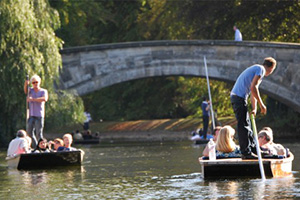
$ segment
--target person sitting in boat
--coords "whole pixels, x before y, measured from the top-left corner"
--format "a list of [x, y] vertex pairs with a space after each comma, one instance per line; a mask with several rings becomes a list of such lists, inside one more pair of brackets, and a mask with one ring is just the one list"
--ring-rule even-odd
[[43, 138], [42, 138], [40, 139], [39, 139], [37, 147], [31, 152], [36, 153], [40, 153], [51, 152], [51, 151], [47, 142], [47, 139]]
[[83, 140], [83, 137], [79, 130], [76, 130], [75, 134], [74, 132], [74, 140]]
[[216, 157], [219, 158], [226, 158], [226, 157], [230, 158], [237, 157], [241, 157], [241, 153], [240, 148], [238, 145], [236, 145], [233, 139], [235, 134], [235, 130], [231, 127], [232, 126], [226, 125], [219, 131], [219, 135], [218, 135], [216, 143]]
[[[203, 133], [203, 129], [201, 128], [199, 129], [195, 130], [197, 131], [192, 131], [191, 135], [192, 134], [191, 140], [194, 141], [201, 140], [205, 140], [204, 137]], [[206, 136], [206, 140], [208, 140], [213, 139], [213, 135], [211, 134], [207, 134]]]
[[63, 138], [64, 146], [60, 146], [57, 150], [58, 151], [77, 151], [77, 149], [73, 147], [71, 147], [73, 140], [72, 135], [69, 133], [68, 133], [64, 135]]
[[273, 140], [273, 130], [269, 127], [265, 127], [260, 131], [267, 131], [268, 134], [270, 138], [269, 145], [270, 146], [274, 149], [275, 149], [277, 155], [281, 156], [288, 157], [289, 151], [289, 150], [282, 145], [277, 143], [274, 143]]
[[[218, 135], [219, 135], [219, 131], [220, 131], [222, 127], [221, 126], [217, 126], [217, 128], [216, 126], [212, 133], [214, 143], [216, 143]], [[208, 143], [203, 151], [202, 155], [203, 153], [203, 157], [204, 156], [208, 157], [209, 155], [209, 150]]]
[[25, 130], [18, 130], [16, 136], [16, 138], [12, 140], [9, 144], [9, 145], [7, 153], [8, 158], [9, 157], [13, 157], [19, 154], [28, 153], [29, 153], [29, 145], [27, 139], [26, 141], [26, 136], [27, 134]]
[[89, 140], [93, 139], [93, 138], [92, 134], [90, 130], [86, 130], [83, 135], [83, 139], [85, 140]]
[[277, 152], [273, 147], [271, 143], [272, 139], [272, 137], [269, 132], [265, 130], [261, 130], [258, 134], [258, 141], [261, 151], [262, 155], [277, 155]]
[[[54, 141], [49, 141], [49, 148], [53, 150], [54, 151], [58, 151], [56, 150], [60, 147], [63, 147], [64, 145], [64, 144], [63, 140], [59, 138], [55, 138]], [[52, 147], [53, 144], [53, 149]]]

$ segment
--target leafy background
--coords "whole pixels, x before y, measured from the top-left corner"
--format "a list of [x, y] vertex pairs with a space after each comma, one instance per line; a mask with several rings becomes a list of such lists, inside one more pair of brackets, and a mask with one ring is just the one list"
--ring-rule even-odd
[[[200, 117], [202, 112], [199, 108], [202, 96], [207, 95], [206, 80], [196, 77], [166, 77], [142, 79], [111, 86], [82, 97], [56, 90], [55, 84], [59, 84], [59, 72], [62, 66], [59, 50], [64, 47], [133, 41], [158, 40], [187, 40], [194, 39], [204, 40], [208, 39], [233, 40], [234, 34], [232, 27], [236, 24], [243, 34], [243, 40], [290, 42], [299, 43], [300, 39], [298, 32], [300, 24], [300, 2], [295, 0], [287, 1], [276, 0], [272, 1], [258, 0], [254, 1], [238, 0], [211, 1], [177, 0], [122, 0], [79, 0], [48, 0], [0, 0], [0, 7], [0, 86], [0, 144], [6, 144], [13, 137], [17, 129], [25, 128], [25, 96], [23, 92], [23, 85], [26, 75], [39, 74], [42, 78], [42, 87], [48, 89], [50, 98], [46, 105], [45, 129], [82, 122], [84, 109], [89, 110], [94, 119], [119, 120]], [[267, 117], [262, 119], [268, 123], [273, 123], [272, 127], [284, 130], [290, 130], [299, 133], [300, 115], [287, 106], [264, 95], [269, 111]], [[228, 94], [232, 84], [211, 80], [212, 96], [220, 116], [232, 115]]]

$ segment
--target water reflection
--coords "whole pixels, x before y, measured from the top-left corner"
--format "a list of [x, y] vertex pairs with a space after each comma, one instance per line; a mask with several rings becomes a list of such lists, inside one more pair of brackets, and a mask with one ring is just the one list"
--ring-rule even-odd
[[34, 186], [40, 184], [45, 184], [53, 181], [58, 182], [62, 181], [67, 182], [73, 182], [76, 174], [81, 176], [76, 176], [77, 181], [79, 177], [80, 178], [84, 180], [85, 170], [83, 166], [76, 166], [78, 167], [74, 167], [66, 169], [61, 168], [55, 169], [50, 169], [42, 171], [38, 170], [26, 171], [14, 169], [9, 169], [7, 170], [8, 180], [12, 183], [21, 183], [26, 186]]
[[[299, 173], [294, 173], [292, 177], [267, 179], [264, 183], [259, 179], [247, 179], [203, 180], [201, 176], [201, 167], [197, 160], [202, 151], [202, 147], [195, 147], [191, 144], [182, 142], [180, 143], [158, 144], [147, 144], [123, 145], [115, 144], [108, 146], [95, 146], [81, 147], [86, 153], [82, 168], [67, 168], [44, 170], [22, 171], [7, 169], [3, 160], [5, 156], [4, 153], [0, 152], [0, 199], [43, 199], [47, 197], [49, 199], [295, 199], [300, 198], [300, 177]], [[294, 148], [300, 149], [300, 145], [295, 144], [290, 149]], [[300, 169], [299, 165], [295, 162], [294, 169]], [[300, 155], [299, 150], [294, 150], [297, 151], [294, 155]]]

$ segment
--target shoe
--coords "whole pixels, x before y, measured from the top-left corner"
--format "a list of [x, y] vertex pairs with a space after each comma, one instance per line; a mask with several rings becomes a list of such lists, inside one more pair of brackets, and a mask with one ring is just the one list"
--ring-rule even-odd
[[241, 156], [242, 160], [253, 159], [258, 159], [258, 156], [256, 154], [252, 153], [251, 154], [243, 155]]

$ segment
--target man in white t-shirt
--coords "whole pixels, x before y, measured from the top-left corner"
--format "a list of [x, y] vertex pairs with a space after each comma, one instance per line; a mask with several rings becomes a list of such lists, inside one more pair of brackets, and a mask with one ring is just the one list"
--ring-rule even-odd
[[19, 154], [26, 153], [29, 151], [29, 146], [28, 142], [26, 138], [27, 134], [25, 130], [19, 130], [17, 133], [17, 137], [11, 141], [8, 148], [7, 155], [8, 157], [12, 157]]
[[233, 29], [235, 33], [235, 41], [242, 41], [242, 35], [239, 29], [235, 26], [233, 26]]

